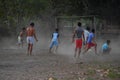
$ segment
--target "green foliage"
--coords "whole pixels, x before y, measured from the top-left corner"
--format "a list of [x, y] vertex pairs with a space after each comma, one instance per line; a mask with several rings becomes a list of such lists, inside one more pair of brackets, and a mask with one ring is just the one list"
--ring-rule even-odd
[[112, 79], [117, 79], [115, 78], [119, 79], [120, 78], [120, 74], [119, 73], [112, 70], [111, 70], [107, 76]]
[[42, 17], [47, 15], [50, 16], [65, 15], [74, 15], [78, 16], [85, 15], [100, 15], [101, 17], [105, 17], [109, 19], [112, 17], [113, 21], [117, 21], [116, 20], [120, 21], [120, 14], [119, 16], [120, 10], [119, 11], [120, 5], [120, 0], [0, 0], [0, 19], [1, 23], [0, 25], [1, 27], [3, 23], [4, 24], [7, 26], [3, 26], [9, 28], [10, 31], [13, 30], [17, 29], [16, 26], [18, 26], [24, 22], [24, 18], [29, 19], [33, 19], [35, 17], [37, 18], [42, 16]]
[[[45, 9], [46, 10], [49, 6], [49, 0], [0, 0], [0, 18], [1, 24], [0, 22], [1, 29], [0, 33], [2, 37], [2, 34], [7, 34], [2, 31], [6, 30], [8, 32], [9, 30], [11, 34], [14, 34], [16, 31], [19, 26], [20, 28], [20, 24], [24, 23], [24, 19], [27, 20], [25, 19], [33, 18], [35, 16], [42, 14], [42, 11], [43, 13]], [[3, 26], [4, 23], [4, 28]]]
[[94, 79], [90, 77], [89, 77], [85, 80], [96, 80]]
[[95, 70], [88, 70], [87, 73], [89, 75], [95, 75], [96, 74]]

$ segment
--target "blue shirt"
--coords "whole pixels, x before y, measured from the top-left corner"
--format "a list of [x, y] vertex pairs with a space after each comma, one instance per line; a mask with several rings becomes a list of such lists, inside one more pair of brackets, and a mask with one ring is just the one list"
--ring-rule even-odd
[[93, 38], [94, 38], [94, 34], [93, 33], [89, 33], [89, 34], [88, 38], [87, 43], [91, 43]]
[[108, 48], [108, 44], [106, 43], [105, 42], [102, 46], [102, 50], [107, 50]]
[[53, 35], [52, 41], [57, 41], [58, 39], [59, 34], [57, 32], [53, 33], [52, 37]]

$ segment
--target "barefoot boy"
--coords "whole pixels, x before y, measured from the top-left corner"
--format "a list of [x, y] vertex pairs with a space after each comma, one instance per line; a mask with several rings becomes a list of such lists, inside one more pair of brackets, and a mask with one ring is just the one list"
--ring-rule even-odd
[[27, 37], [28, 49], [27, 54], [30, 55], [32, 54], [33, 47], [34, 41], [34, 37], [37, 42], [39, 40], [37, 39], [34, 27], [34, 23], [31, 23], [29, 27], [28, 26], [26, 31], [27, 33]]
[[[84, 39], [84, 31], [82, 27], [81, 28], [81, 24], [82, 23], [78, 22], [78, 26], [74, 31], [72, 39], [72, 42], [74, 42], [76, 36], [76, 44], [74, 56], [76, 59], [76, 55], [78, 55], [77, 58], [81, 57], [80, 56], [82, 45], [83, 42], [81, 41], [86, 39]], [[83, 38], [83, 39], [82, 40], [82, 38]]]
[[23, 48], [23, 38], [25, 34], [26, 30], [27, 29], [23, 27], [21, 32], [19, 34], [18, 39], [18, 43], [19, 47], [22, 46]]
[[109, 54], [111, 50], [110, 46], [109, 46], [111, 42], [110, 40], [107, 40], [106, 43], [105, 42], [102, 46], [102, 53], [105, 54]]
[[95, 40], [95, 30], [93, 28], [88, 37], [88, 38], [86, 47], [84, 53], [85, 53], [92, 47], [96, 48], [95, 49], [95, 53], [97, 54], [97, 44]]
[[55, 51], [57, 51], [59, 38], [59, 34], [58, 31], [60, 30], [56, 29], [55, 30], [55, 31], [52, 35], [52, 40], [50, 45], [49, 52], [51, 52], [51, 49], [55, 46], [56, 47]]

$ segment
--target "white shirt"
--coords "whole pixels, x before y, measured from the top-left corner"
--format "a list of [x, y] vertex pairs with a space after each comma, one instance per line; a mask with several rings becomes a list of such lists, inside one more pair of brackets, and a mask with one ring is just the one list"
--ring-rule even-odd
[[85, 40], [86, 42], [89, 35], [90, 32], [86, 30], [84, 30], [84, 34]]

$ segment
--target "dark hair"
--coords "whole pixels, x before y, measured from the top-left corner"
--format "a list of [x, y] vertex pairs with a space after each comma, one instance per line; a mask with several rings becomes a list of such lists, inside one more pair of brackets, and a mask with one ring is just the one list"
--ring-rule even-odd
[[109, 40], [105, 41], [108, 43], [106, 44], [110, 44], [111, 41]]
[[95, 29], [92, 29], [91, 32], [95, 33]]
[[81, 22], [78, 22], [78, 26], [81, 27]]
[[30, 22], [30, 26], [34, 27], [34, 23], [32, 22], [31, 24]]
[[86, 27], [86, 30], [90, 31], [90, 27]]
[[60, 29], [56, 28], [55, 31], [58, 32], [59, 30]]
[[24, 28], [23, 26], [22, 30], [26, 30], [25, 26]]

